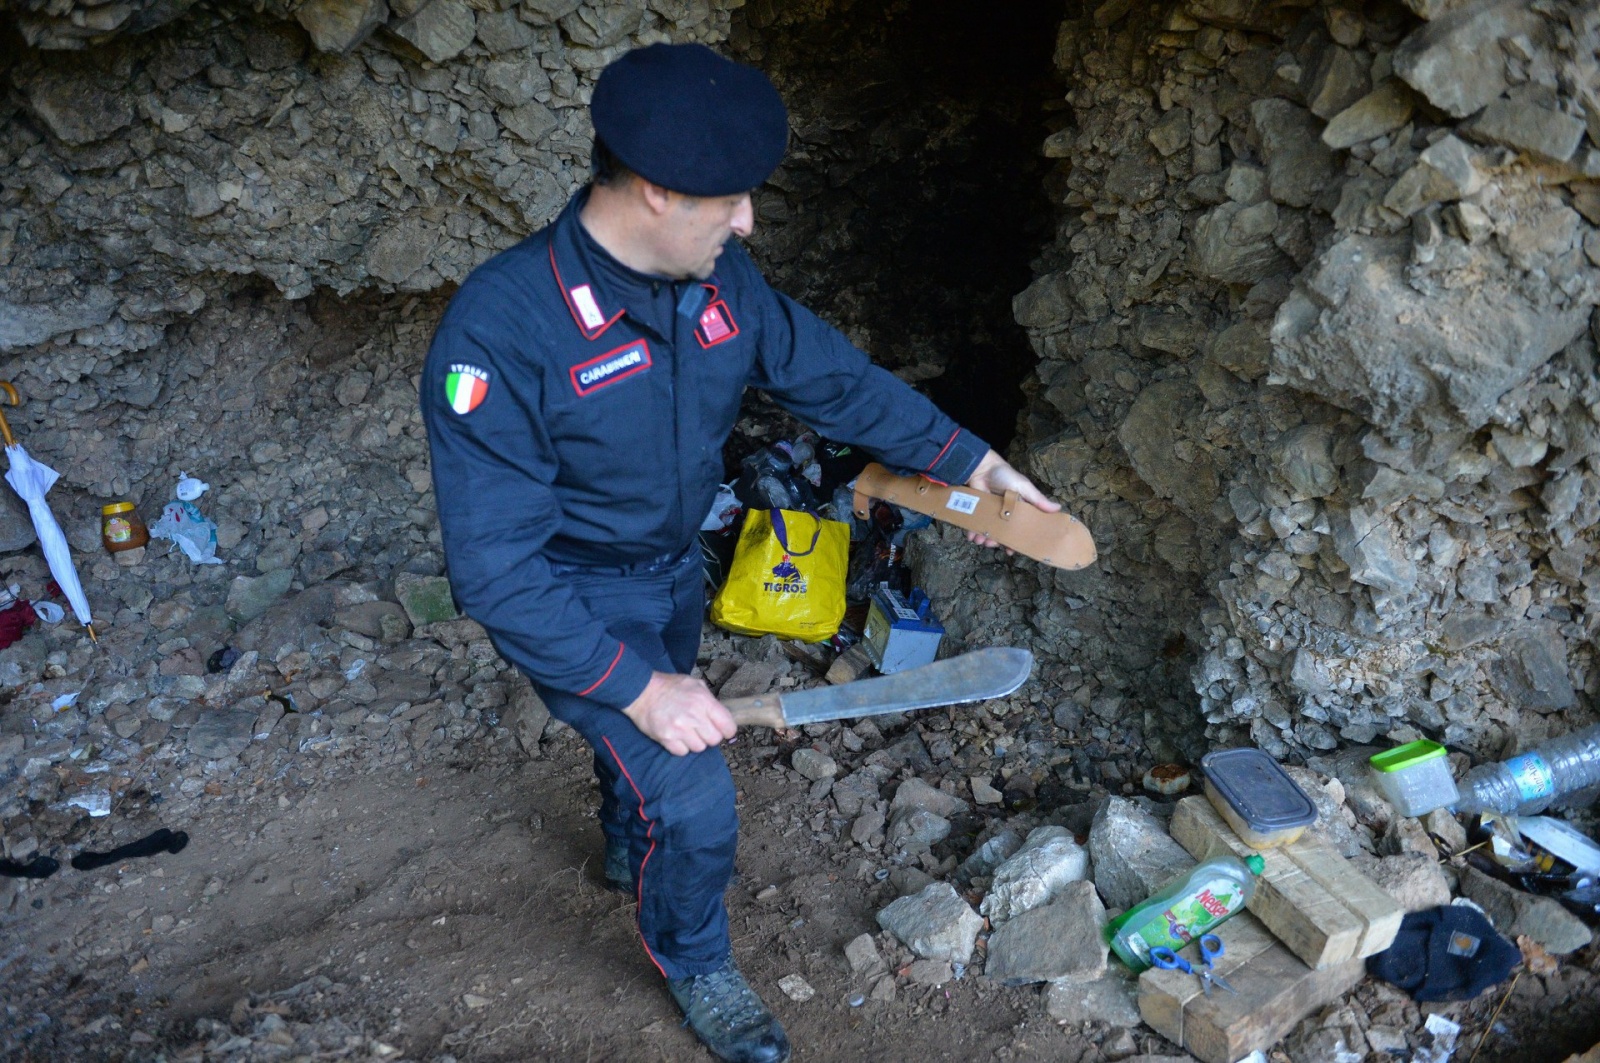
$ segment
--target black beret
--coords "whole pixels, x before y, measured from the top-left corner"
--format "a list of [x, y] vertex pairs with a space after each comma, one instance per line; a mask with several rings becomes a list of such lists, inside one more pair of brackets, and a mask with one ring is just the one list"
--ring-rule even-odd
[[623, 55], [603, 70], [591, 98], [591, 117], [597, 135], [621, 162], [646, 180], [681, 193], [698, 196], [731, 195], [751, 190], [765, 181], [785, 155], [788, 128], [787, 111], [775, 87], [761, 71], [724, 58], [701, 44], [654, 44]]

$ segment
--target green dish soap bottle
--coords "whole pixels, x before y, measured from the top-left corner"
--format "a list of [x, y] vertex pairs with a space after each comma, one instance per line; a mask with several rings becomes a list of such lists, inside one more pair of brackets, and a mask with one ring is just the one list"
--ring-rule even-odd
[[1167, 884], [1150, 897], [1112, 920], [1106, 928], [1110, 948], [1132, 970], [1139, 973], [1151, 967], [1150, 953], [1153, 948], [1165, 946], [1177, 951], [1246, 907], [1265, 864], [1258, 854], [1242, 860], [1234, 855], [1220, 855], [1202, 862], [1190, 871]]

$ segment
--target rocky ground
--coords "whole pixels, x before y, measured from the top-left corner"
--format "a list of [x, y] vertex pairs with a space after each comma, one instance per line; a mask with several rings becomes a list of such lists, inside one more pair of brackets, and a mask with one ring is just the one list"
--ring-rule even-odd
[[[34, 724], [19, 698], [3, 716], [13, 758], [5, 853], [14, 859], [104, 850], [166, 827], [189, 833], [182, 851], [8, 884], [4, 915], [6, 999], [0, 1053], [23, 1060], [521, 1059], [692, 1058], [697, 1053], [636, 943], [630, 903], [598, 885], [594, 790], [584, 747], [515, 688], [504, 704], [464, 706], [462, 674], [496, 669], [457, 621], [405, 636], [366, 636], [345, 618], [300, 629], [334, 647], [343, 673], [370, 662], [341, 688], [358, 709], [246, 710], [196, 702], [161, 722], [141, 708], [118, 713], [89, 699]], [[998, 889], [997, 857], [1041, 825], [1089, 845], [1100, 883], [1115, 861], [1097, 848], [1093, 816], [1108, 795], [1071, 765], [1093, 740], [1051, 721], [1043, 689], [1033, 682], [1007, 701], [798, 733], [748, 732], [730, 748], [745, 826], [731, 906], [737, 955], [788, 1026], [802, 1059], [1106, 1059], [1185, 1056], [1137, 1024], [1127, 981], [1098, 962], [1062, 981], [1008, 989], [987, 976], [982, 948], [964, 965], [918, 957], [875, 920], [890, 900], [954, 882], [971, 901]], [[1547, 1060], [1587, 1047], [1600, 1027], [1600, 948], [1589, 946], [1524, 976], [1489, 1037], [1493, 1060]], [[1371, 981], [1292, 1036], [1282, 1060], [1392, 1059], [1376, 1049], [1422, 1045], [1423, 1012], [1397, 991]], [[727, 693], [817, 683], [816, 670], [772, 641], [708, 633], [700, 669]], [[1428, 852], [1372, 865], [1422, 864], [1406, 874], [1427, 904], [1457, 875], [1413, 834], [1375, 839], [1327, 777], [1308, 773], [1334, 841], [1351, 850]], [[247, 657], [205, 683], [286, 692], [294, 685], [280, 666]], [[1064, 793], [1047, 803], [1008, 787], [1008, 769], [1053, 761]], [[115, 628], [92, 650], [80, 634], [60, 631], [52, 643], [68, 648], [65, 680], [82, 678], [70, 659], [121, 653]], [[1488, 1029], [1498, 990], [1475, 1002], [1442, 1008], [1474, 1038]], [[111, 814], [93, 818], [70, 800], [95, 791], [111, 794]], [[333, 586], [304, 590], [264, 618]], [[1143, 815], [1131, 800], [1118, 807], [1134, 826]], [[130, 718], [141, 737], [111, 737]], [[1138, 800], [1159, 815], [1170, 803]]]

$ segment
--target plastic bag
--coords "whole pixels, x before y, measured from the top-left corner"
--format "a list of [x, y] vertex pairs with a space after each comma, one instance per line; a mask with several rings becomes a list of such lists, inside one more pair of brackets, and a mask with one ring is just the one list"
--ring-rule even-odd
[[805, 512], [790, 510], [748, 510], [727, 579], [711, 605], [711, 619], [721, 627], [746, 635], [774, 634], [782, 638], [811, 642], [826, 641], [837, 632], [845, 610], [845, 586], [848, 564], [849, 526]]
[[217, 526], [203, 516], [192, 501], [174, 501], [166, 504], [159, 520], [149, 527], [151, 537], [171, 540], [180, 548], [193, 564], [223, 564], [222, 560], [215, 556], [217, 545]]
[[787, 510], [809, 510], [816, 507], [818, 500], [812, 484], [806, 480], [793, 461], [793, 445], [781, 442], [763, 448], [742, 461], [740, 475], [732, 486], [738, 502], [748, 509]]
[[730, 527], [742, 511], [742, 506], [738, 500], [731, 484], [724, 484], [720, 488], [707, 515], [702, 522], [700, 530], [707, 532], [719, 532]]
[[168, 539], [177, 545], [193, 564], [223, 564], [222, 560], [215, 556], [217, 545], [217, 526], [203, 515], [194, 503], [210, 488], [208, 484], [181, 471], [175, 491], [176, 501], [170, 502], [164, 507], [160, 519], [148, 529], [151, 537]]

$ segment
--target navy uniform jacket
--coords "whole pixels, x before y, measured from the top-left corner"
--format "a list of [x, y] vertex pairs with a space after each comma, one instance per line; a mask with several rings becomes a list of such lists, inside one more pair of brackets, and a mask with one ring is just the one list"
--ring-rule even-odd
[[892, 465], [916, 469], [944, 482], [965, 483], [988, 448], [915, 391], [879, 367], [819, 318], [768, 286], [737, 241], [729, 241], [710, 280], [675, 282], [634, 273], [607, 254], [579, 223], [583, 192], [553, 224], [476, 268], [450, 302], [427, 357], [419, 387], [450, 580], [461, 608], [485, 627], [504, 656], [540, 682], [622, 709], [645, 688], [652, 667], [605, 630], [550, 565], [622, 566], [683, 551], [691, 544], [723, 478], [722, 447], [735, 422], [745, 386], [758, 387], [827, 437], [860, 446]]

